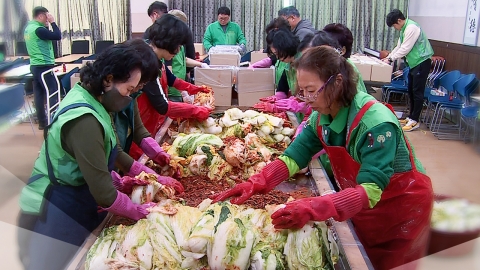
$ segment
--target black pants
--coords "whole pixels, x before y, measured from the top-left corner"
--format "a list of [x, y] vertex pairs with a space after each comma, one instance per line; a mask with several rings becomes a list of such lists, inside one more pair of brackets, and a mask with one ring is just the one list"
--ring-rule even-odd
[[423, 108], [424, 96], [425, 89], [428, 76], [430, 71], [431, 63], [431, 59], [427, 59], [415, 67], [410, 69], [408, 76], [408, 89], [410, 104], [410, 113], [409, 118], [413, 120], [418, 122]]
[[[54, 67], [53, 65], [44, 65], [40, 66], [30, 66], [30, 70], [33, 76], [33, 86], [34, 100], [37, 117], [40, 127], [45, 127], [47, 124], [47, 117], [45, 111], [46, 94], [46, 90], [44, 85], [42, 81], [41, 74], [46, 71]], [[49, 89], [50, 94], [57, 89], [57, 84], [53, 74], [45, 74], [45, 81]], [[50, 99], [50, 103], [53, 104], [57, 102], [56, 96]]]
[[106, 212], [97, 213], [97, 205], [90, 192], [87, 185], [77, 187], [67, 186], [53, 186], [48, 194], [43, 214], [39, 216], [34, 216], [21, 212], [18, 219], [18, 227], [17, 238], [19, 246], [19, 253], [20, 259], [26, 270], [61, 270], [65, 268], [88, 236], [96, 228], [106, 216]]

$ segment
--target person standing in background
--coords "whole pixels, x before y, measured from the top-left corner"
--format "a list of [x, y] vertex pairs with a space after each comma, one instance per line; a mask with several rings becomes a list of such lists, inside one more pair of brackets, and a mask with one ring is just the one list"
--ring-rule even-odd
[[410, 102], [410, 108], [409, 115], [406, 119], [400, 120], [404, 131], [412, 131], [420, 127], [419, 120], [423, 108], [424, 94], [426, 84], [431, 65], [431, 56], [434, 54], [433, 49], [427, 37], [416, 21], [406, 19], [401, 10], [395, 9], [387, 15], [386, 22], [388, 27], [393, 27], [400, 32], [400, 36], [397, 45], [387, 57], [383, 59], [384, 62], [391, 63], [406, 56], [406, 63], [410, 70], [408, 76], [408, 90]]
[[[195, 51], [193, 41], [193, 35], [189, 27], [189, 33], [186, 38], [186, 44], [181, 46], [179, 52], [172, 58], [171, 62], [172, 72], [176, 77], [186, 81], [190, 81], [187, 77], [189, 70], [191, 71], [193, 67], [198, 67], [209, 68], [208, 64], [196, 61], [191, 56], [187, 56], [187, 48], [190, 47], [194, 55]], [[169, 100], [177, 102], [187, 102], [193, 105], [194, 97], [189, 95], [187, 91], [180, 91], [173, 86], [169, 88], [169, 92], [168, 96]], [[173, 15], [182, 21], [187, 24], [188, 20], [186, 14], [180, 10], [176, 9], [170, 11], [167, 13]]]
[[[147, 11], [148, 16], [149, 16], [153, 23], [163, 15], [168, 13], [168, 8], [166, 4], [162, 2], [158, 1], [156, 1], [151, 4], [150, 5]], [[148, 39], [148, 33], [151, 26], [149, 27], [148, 27], [144, 33], [143, 38], [144, 39]]]
[[[30, 58], [30, 70], [33, 76], [33, 87], [35, 107], [40, 130], [43, 130], [48, 123], [45, 111], [46, 93], [47, 90], [42, 82], [41, 74], [46, 71], [54, 67], [55, 61], [52, 41], [57, 40], [61, 40], [61, 34], [60, 30], [56, 24], [54, 18], [45, 7], [40, 6], [33, 8], [33, 19], [27, 25], [24, 31], [24, 37], [28, 54]], [[54, 89], [56, 82], [53, 74], [47, 74], [45, 77], [45, 81], [48, 87]], [[51, 25], [53, 32], [48, 29], [48, 25]]]
[[293, 6], [282, 8], [282, 9], [278, 11], [278, 17], [282, 17], [288, 21], [291, 29], [294, 35], [298, 37], [300, 42], [303, 40], [306, 35], [310, 33], [315, 35], [316, 30], [312, 25], [310, 21], [306, 20], [300, 18], [300, 14], [298, 10]]
[[207, 52], [209, 51], [211, 47], [218, 45], [239, 45], [245, 48], [246, 44], [246, 40], [240, 26], [236, 23], [230, 21], [230, 15], [231, 13], [229, 7], [220, 7], [217, 13], [219, 19], [215, 22], [210, 24], [205, 31], [203, 43], [204, 47]]

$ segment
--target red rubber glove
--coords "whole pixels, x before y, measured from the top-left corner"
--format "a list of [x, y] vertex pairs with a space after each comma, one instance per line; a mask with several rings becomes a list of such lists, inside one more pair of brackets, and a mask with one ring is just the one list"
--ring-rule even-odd
[[287, 98], [287, 94], [283, 92], [276, 92], [275, 95], [259, 99], [260, 101], [265, 102], [273, 103], [278, 100], [285, 99]]
[[140, 147], [145, 154], [157, 164], [163, 167], [164, 166], [169, 164], [170, 160], [170, 155], [168, 155], [152, 137], [147, 137], [143, 139], [142, 140], [140, 146]]
[[181, 102], [168, 102], [168, 109], [166, 115], [167, 116], [174, 119], [177, 118], [184, 118], [182, 119], [193, 118], [201, 121], [205, 120], [210, 116], [211, 110], [202, 106], [198, 106]]
[[348, 188], [337, 193], [324, 196], [300, 199], [290, 202], [283, 208], [278, 210], [271, 215], [272, 223], [276, 229], [301, 229], [309, 220], [318, 221], [324, 221], [330, 218], [332, 218], [338, 221], [343, 221], [352, 217], [365, 208], [365, 209], [369, 207], [369, 202], [367, 194], [362, 186], [358, 186], [354, 188]]
[[242, 204], [247, 200], [253, 195], [258, 193], [265, 194], [272, 190], [274, 188], [289, 177], [289, 171], [286, 165], [283, 161], [279, 160], [275, 160], [264, 167], [260, 173], [253, 175], [249, 178], [247, 182], [242, 183], [238, 184], [234, 187], [215, 196], [212, 203], [215, 203], [219, 201], [223, 201], [231, 197], [235, 197], [229, 201], [234, 204]]
[[266, 112], [275, 113], [279, 112], [275, 103], [263, 102], [258, 102], [260, 103], [256, 103], [253, 107], [257, 110], [262, 112]]
[[166, 176], [158, 176], [157, 179], [158, 182], [164, 185], [174, 188], [177, 194], [180, 194], [184, 192], [184, 188], [182, 184], [174, 178]]
[[200, 86], [194, 85], [178, 78], [174, 81], [173, 87], [174, 87], [179, 90], [183, 90], [188, 92], [190, 95], [194, 95], [200, 92], [209, 93], [211, 89], [211, 88], [208, 87], [204, 85]]

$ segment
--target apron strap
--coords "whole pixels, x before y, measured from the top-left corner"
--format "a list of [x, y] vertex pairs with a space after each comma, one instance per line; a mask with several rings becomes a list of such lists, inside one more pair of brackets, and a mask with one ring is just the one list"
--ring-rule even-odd
[[350, 139], [351, 134], [353, 130], [357, 127], [364, 115], [368, 110], [368, 109], [376, 103], [379, 102], [376, 100], [371, 100], [364, 104], [363, 106], [357, 114], [354, 119], [348, 131], [347, 130], [348, 133], [346, 141], [346, 147], [349, 145]]
[[[48, 174], [48, 175], [50, 182], [54, 185], [60, 185], [60, 184], [54, 173], [52, 163], [49, 155], [48, 144], [48, 137], [46, 137], [45, 140], [45, 151]], [[51, 123], [45, 128], [47, 130], [47, 134], [48, 134], [48, 130], [58, 118], [59, 116], [68, 111], [71, 109], [82, 107], [87, 107], [95, 111], [96, 111], [90, 104], [86, 103], [74, 103], [76, 104], [71, 104], [63, 108], [55, 114], [53, 119]]]

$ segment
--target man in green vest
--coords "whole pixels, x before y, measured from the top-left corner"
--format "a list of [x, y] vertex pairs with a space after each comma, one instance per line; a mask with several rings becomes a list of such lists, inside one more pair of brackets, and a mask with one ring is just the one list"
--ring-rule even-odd
[[[52, 40], [61, 40], [61, 34], [60, 30], [56, 24], [54, 18], [45, 7], [38, 6], [33, 9], [33, 20], [28, 23], [24, 31], [24, 37], [27, 49], [30, 59], [30, 69], [33, 76], [33, 87], [35, 107], [40, 130], [44, 129], [48, 122], [46, 117], [44, 105], [46, 100], [46, 90], [41, 77], [42, 73], [54, 67], [55, 60]], [[56, 81], [52, 74], [45, 75], [45, 81], [49, 89], [56, 89]], [[51, 25], [53, 32], [48, 29], [48, 25]], [[56, 100], [51, 100], [51, 102], [56, 102]]]
[[400, 10], [395, 9], [387, 15], [386, 23], [389, 27], [393, 27], [401, 33], [396, 47], [392, 51], [383, 61], [389, 63], [405, 57], [407, 65], [410, 69], [408, 77], [408, 88], [410, 103], [410, 109], [409, 116], [405, 119], [399, 121], [402, 123], [404, 131], [412, 131], [420, 127], [419, 120], [423, 105], [425, 87], [431, 65], [431, 57], [434, 52], [426, 35], [416, 22], [406, 18]]
[[203, 43], [204, 47], [207, 52], [209, 51], [211, 47], [218, 45], [239, 45], [245, 47], [246, 45], [246, 40], [244, 35], [239, 25], [236, 23], [230, 21], [230, 9], [227, 7], [220, 7], [217, 12], [218, 16], [218, 21], [210, 24], [205, 31]]

